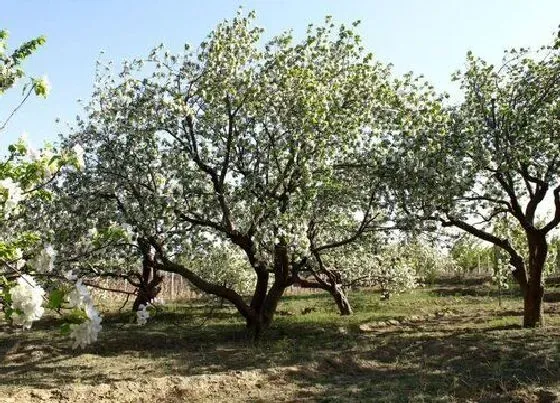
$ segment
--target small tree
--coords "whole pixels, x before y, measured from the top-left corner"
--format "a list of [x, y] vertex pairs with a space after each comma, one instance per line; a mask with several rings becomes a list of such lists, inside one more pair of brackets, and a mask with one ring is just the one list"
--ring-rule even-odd
[[450, 250], [450, 254], [455, 263], [460, 269], [463, 274], [479, 274], [483, 273], [488, 274], [492, 271], [492, 261], [493, 252], [491, 247], [487, 245], [485, 246], [483, 242], [467, 233], [465, 234], [455, 241]]

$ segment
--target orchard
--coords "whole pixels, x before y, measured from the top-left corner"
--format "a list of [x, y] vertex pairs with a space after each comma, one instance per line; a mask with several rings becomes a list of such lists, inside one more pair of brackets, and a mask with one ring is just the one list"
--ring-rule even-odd
[[[558, 394], [560, 315], [558, 228], [560, 221], [560, 35], [537, 49], [508, 49], [496, 66], [468, 51], [463, 68], [451, 75], [462, 93], [456, 100], [416, 73], [402, 73], [370, 52], [359, 34], [361, 23], [340, 24], [331, 16], [297, 36], [291, 30], [271, 35], [256, 24], [256, 13], [241, 11], [220, 23], [197, 46], [158, 46], [134, 59], [97, 61], [92, 94], [57, 139], [36, 147], [25, 135], [7, 147], [0, 159], [0, 352], [6, 365], [0, 375], [16, 377], [0, 388], [1, 401], [69, 400], [149, 401], [163, 395], [164, 401], [212, 401], [233, 400], [288, 401], [332, 399], [343, 401], [429, 400], [454, 401], [529, 401], [540, 393]], [[87, 367], [82, 357], [132, 357], [129, 351], [141, 351], [156, 360], [147, 365], [154, 378], [137, 396], [119, 394], [122, 388], [136, 387], [115, 379], [104, 396], [92, 389], [54, 389], [39, 382], [41, 372], [31, 372], [29, 390], [17, 391], [21, 367], [15, 356], [19, 344], [35, 345]], [[17, 45], [0, 30], [0, 96], [15, 102], [0, 115], [0, 137], [9, 131], [15, 117], [26, 116], [28, 104], [49, 101], [52, 83], [45, 77], [27, 76], [25, 63], [48, 49], [43, 35]], [[217, 366], [237, 373], [220, 373], [224, 389], [196, 392], [196, 385], [215, 382], [205, 378], [195, 380], [181, 367], [190, 361], [197, 374], [216, 373]], [[52, 369], [53, 356], [33, 361]], [[74, 377], [69, 363], [54, 371]], [[208, 351], [208, 362], [202, 362], [195, 351]], [[121, 368], [142, 379], [141, 370]], [[446, 364], [440, 375], [426, 375]], [[483, 368], [481, 361], [501, 359]], [[245, 382], [247, 391], [239, 392], [239, 382]], [[384, 396], [382, 390], [401, 390]], [[271, 387], [260, 392], [262, 381]], [[280, 382], [291, 386], [283, 393]]]

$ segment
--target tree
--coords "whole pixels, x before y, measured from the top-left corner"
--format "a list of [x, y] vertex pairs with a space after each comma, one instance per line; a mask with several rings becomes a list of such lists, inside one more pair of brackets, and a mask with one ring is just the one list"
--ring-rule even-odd
[[[22, 138], [16, 144], [8, 146], [8, 156], [4, 158], [0, 167], [0, 226], [1, 230], [0, 247], [0, 272], [3, 276], [0, 283], [5, 286], [1, 288], [0, 303], [7, 316], [24, 316], [10, 308], [13, 299], [9, 292], [6, 275], [17, 277], [21, 275], [20, 269], [25, 265], [24, 252], [36, 246], [39, 236], [28, 231], [22, 230], [21, 225], [22, 220], [20, 215], [21, 203], [33, 188], [52, 167], [45, 159], [37, 158], [33, 161], [26, 160], [27, 148]], [[24, 43], [12, 52], [8, 54], [8, 32], [0, 29], [0, 96], [13, 87], [24, 75], [21, 63], [44, 43], [44, 37], [39, 37]], [[0, 125], [0, 134], [5, 128], [10, 120], [35, 89], [37, 95], [47, 96], [47, 84], [32, 78], [31, 87], [18, 106], [14, 108]], [[40, 309], [34, 309], [27, 316], [33, 320], [20, 320], [28, 324], [37, 318]], [[30, 296], [36, 300], [29, 307], [37, 307], [37, 296], [42, 295], [40, 291]], [[37, 191], [35, 195], [40, 195]]]
[[[203, 292], [219, 296], [234, 305], [256, 337], [271, 323], [276, 307], [286, 288], [304, 279], [311, 272], [326, 274], [331, 286], [339, 283], [318, 263], [321, 253], [350, 243], [386, 222], [386, 207], [375, 172], [378, 155], [375, 128], [393, 115], [385, 106], [389, 71], [361, 49], [359, 36], [343, 25], [338, 30], [328, 17], [324, 26], [309, 27], [304, 41], [295, 44], [290, 33], [277, 36], [262, 47], [259, 42], [262, 29], [251, 26], [253, 15], [240, 15], [219, 25], [194, 54], [187, 44], [184, 54], [172, 54], [160, 46], [145, 60], [126, 62], [118, 77], [101, 72], [86, 118], [64, 144], [84, 146], [86, 167], [83, 171], [70, 173], [61, 192], [76, 201], [72, 223], [87, 219], [130, 225], [141, 240], [154, 248], [156, 269], [180, 274]], [[228, 242], [244, 254], [256, 278], [249, 302], [230, 286], [217, 283], [191, 269], [185, 259], [193, 249], [200, 248], [200, 240], [216, 244]], [[368, 150], [370, 170], [362, 174], [357, 168]], [[330, 287], [339, 296], [341, 287]]]
[[461, 270], [463, 273], [470, 274], [477, 273], [479, 274], [484, 273], [489, 274], [492, 270], [492, 258], [494, 254], [491, 247], [480, 242], [479, 239], [467, 233], [455, 241], [450, 251], [451, 256], [455, 263]]
[[[45, 189], [49, 183], [59, 179], [57, 175], [67, 169], [79, 168], [81, 160], [79, 149], [58, 151], [49, 145], [38, 151], [34, 150], [22, 138], [8, 147], [8, 154], [0, 164], [0, 306], [6, 318], [13, 324], [28, 329], [42, 316], [46, 307], [59, 311], [63, 308], [71, 309], [63, 328], [75, 339], [73, 345], [82, 347], [96, 340], [101, 327], [101, 320], [87, 288], [82, 285], [79, 278], [72, 288], [67, 286], [74, 279], [65, 279], [63, 284], [53, 272], [56, 251], [48, 241], [48, 236], [36, 228], [42, 219], [41, 211], [52, 199], [52, 193]], [[44, 37], [39, 37], [23, 44], [11, 53], [7, 53], [7, 31], [0, 31], [0, 95], [15, 85], [24, 75], [21, 63], [45, 41]], [[50, 89], [46, 79], [31, 79], [24, 87], [22, 100], [8, 115], [0, 127], [0, 133], [5, 129], [9, 121], [32, 94], [46, 97]], [[42, 287], [50, 282], [50, 293]]]
[[[416, 218], [440, 221], [443, 226], [453, 226], [465, 231], [504, 250], [507, 254], [512, 272], [524, 296], [524, 327], [534, 327], [543, 323], [543, 293], [542, 275], [548, 251], [547, 235], [560, 223], [559, 147], [560, 109], [560, 38], [534, 52], [527, 49], [505, 51], [502, 66], [496, 67], [468, 53], [466, 71], [454, 75], [464, 92], [464, 100], [457, 107], [443, 108], [443, 97], [438, 97], [430, 88], [410, 78], [403, 80], [397, 104], [401, 106], [400, 118], [402, 123], [394, 142], [395, 162], [389, 165], [396, 174], [393, 186], [401, 208]], [[525, 263], [522, 253], [506, 236], [493, 234], [490, 226], [505, 214], [516, 220], [523, 230], [527, 244], [528, 258]], [[537, 212], [546, 196], [552, 194], [555, 213], [542, 225], [538, 225]]]

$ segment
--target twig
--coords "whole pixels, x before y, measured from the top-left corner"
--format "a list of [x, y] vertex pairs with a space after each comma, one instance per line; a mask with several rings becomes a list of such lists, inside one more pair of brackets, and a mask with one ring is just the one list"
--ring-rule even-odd
[[17, 107], [15, 107], [13, 111], [11, 113], [6, 119], [0, 128], [0, 131], [4, 130], [8, 123], [18, 110], [22, 107], [25, 102], [30, 96], [35, 87], [35, 84], [33, 84], [30, 89]]

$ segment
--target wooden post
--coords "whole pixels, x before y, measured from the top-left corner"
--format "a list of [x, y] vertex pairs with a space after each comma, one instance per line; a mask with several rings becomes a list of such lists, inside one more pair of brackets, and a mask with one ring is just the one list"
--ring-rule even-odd
[[481, 267], [480, 258], [480, 254], [478, 254], [478, 276], [482, 275], [481, 274]]
[[173, 301], [175, 297], [174, 282], [174, 273], [171, 273], [171, 298]]

